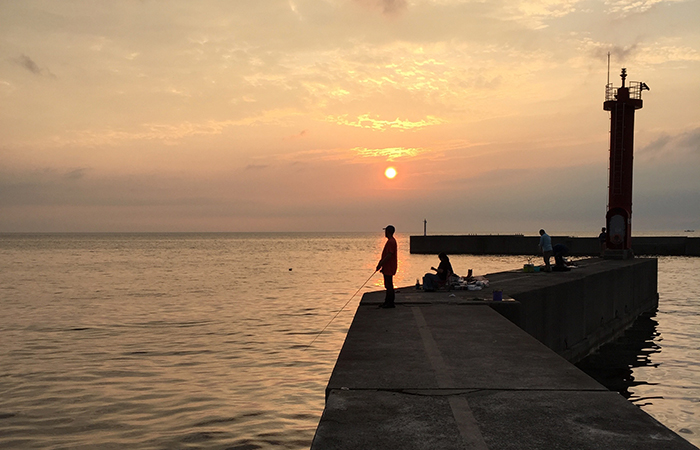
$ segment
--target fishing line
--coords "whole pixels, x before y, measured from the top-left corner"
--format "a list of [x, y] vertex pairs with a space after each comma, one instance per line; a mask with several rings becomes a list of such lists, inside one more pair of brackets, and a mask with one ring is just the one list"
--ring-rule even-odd
[[349, 303], [370, 280], [377, 272], [376, 269], [372, 274], [353, 295], [343, 306], [333, 317], [319, 333], [315, 337], [303, 350], [304, 351], [309, 348], [326, 329], [337, 317], [344, 309]]

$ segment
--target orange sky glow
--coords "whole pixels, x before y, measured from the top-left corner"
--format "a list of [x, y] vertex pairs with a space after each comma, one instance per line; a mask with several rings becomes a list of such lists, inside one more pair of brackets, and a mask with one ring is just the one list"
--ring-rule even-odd
[[[609, 117], [602, 107], [610, 52], [612, 83], [619, 87], [619, 69], [626, 66], [630, 79], [650, 85], [636, 119], [633, 231], [700, 229], [700, 49], [700, 3], [693, 0], [569, 0], [486, 2], [466, 0], [414, 0], [130, 1], [28, 1], [0, 3], [0, 232], [39, 231], [373, 231], [392, 222], [399, 232], [422, 232], [424, 218], [431, 232], [535, 234], [542, 227], [553, 233], [596, 233], [604, 223], [606, 209]], [[389, 165], [399, 172], [393, 180], [384, 175]]]

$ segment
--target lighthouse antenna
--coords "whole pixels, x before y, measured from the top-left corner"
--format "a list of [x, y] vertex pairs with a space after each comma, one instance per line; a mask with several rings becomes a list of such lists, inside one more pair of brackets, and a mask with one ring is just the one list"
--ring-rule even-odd
[[608, 52], [607, 55], [607, 84], [605, 85], [609, 85], [610, 83], [610, 52]]

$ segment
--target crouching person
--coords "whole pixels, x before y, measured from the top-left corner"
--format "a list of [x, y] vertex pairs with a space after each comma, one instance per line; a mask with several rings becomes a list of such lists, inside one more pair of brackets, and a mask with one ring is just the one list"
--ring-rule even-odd
[[434, 291], [441, 286], [449, 282], [449, 277], [454, 273], [448, 256], [442, 251], [438, 256], [440, 263], [437, 268], [431, 266], [431, 269], [437, 273], [426, 273], [423, 279], [423, 287], [424, 291]]

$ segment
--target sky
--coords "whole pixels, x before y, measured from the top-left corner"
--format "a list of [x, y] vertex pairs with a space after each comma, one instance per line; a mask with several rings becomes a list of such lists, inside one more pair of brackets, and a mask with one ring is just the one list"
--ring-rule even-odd
[[[83, 0], [0, 0], [0, 232], [127, 232], [376, 231], [390, 223], [400, 232], [422, 233], [425, 219], [429, 233], [520, 233], [534, 236], [541, 227], [553, 234], [595, 235], [605, 223], [609, 150], [609, 113], [603, 110], [606, 82], [620, 86], [620, 68], [626, 67], [629, 81], [643, 81], [650, 87], [636, 116], [632, 230], [636, 232], [700, 230], [700, 0], [197, 0]], [[398, 174], [391, 180], [383, 174], [392, 166]]]

